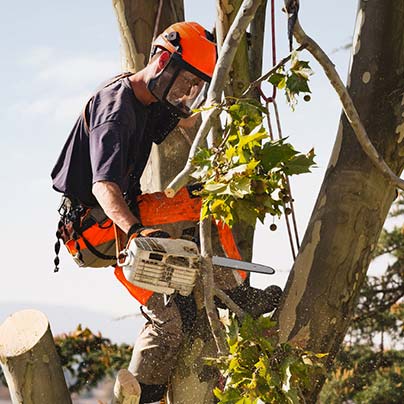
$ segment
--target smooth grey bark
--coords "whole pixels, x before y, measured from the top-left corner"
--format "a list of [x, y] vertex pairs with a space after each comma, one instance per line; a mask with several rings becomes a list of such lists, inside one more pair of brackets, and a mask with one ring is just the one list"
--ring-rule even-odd
[[[165, 28], [176, 22], [184, 20], [184, 9], [183, 0], [166, 0], [162, 2], [159, 24], [155, 27], [161, 0], [113, 0], [113, 4], [116, 14], [121, 35], [122, 51], [122, 66], [124, 71], [139, 71], [147, 64], [153, 35], [162, 33]], [[182, 168], [186, 161], [190, 145], [195, 135], [195, 129], [175, 129], [161, 145], [153, 145], [151, 155], [141, 181], [143, 192], [153, 192], [162, 191], [171, 180]]]
[[71, 404], [71, 398], [65, 380], [48, 321], [44, 314], [35, 310], [24, 310], [16, 313], [6, 319], [0, 327], [0, 361], [9, 389], [13, 404], [37, 404], [48, 403]]
[[[286, 286], [285, 295], [278, 313], [280, 336], [281, 341], [292, 341], [314, 352], [330, 353], [325, 364], [330, 366], [344, 338], [375, 247], [389, 209], [396, 195], [396, 190], [364, 153], [355, 136], [349, 123], [343, 114], [328, 168], [297, 258]], [[371, 141], [393, 171], [399, 175], [404, 168], [404, 97], [404, 0], [376, 0], [371, 2], [360, 1], [357, 19], [348, 89]], [[307, 402], [315, 402], [324, 380], [318, 380], [307, 394]]]

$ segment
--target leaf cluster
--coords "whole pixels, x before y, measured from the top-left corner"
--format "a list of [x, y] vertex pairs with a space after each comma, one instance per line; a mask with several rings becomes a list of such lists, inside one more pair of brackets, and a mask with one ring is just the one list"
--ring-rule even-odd
[[84, 389], [89, 389], [95, 386], [107, 376], [112, 376], [118, 371], [123, 368], [127, 368], [131, 357], [132, 347], [126, 344], [119, 345], [111, 343], [109, 339], [105, 338], [100, 334], [94, 334], [87, 328], [82, 328], [80, 324], [74, 332], [55, 337], [55, 342], [57, 351], [61, 359], [61, 363], [65, 371], [69, 372], [69, 390], [72, 392], [78, 392]]
[[293, 51], [291, 58], [291, 63], [290, 67], [287, 71], [283, 65], [276, 72], [269, 76], [268, 81], [280, 90], [284, 90], [288, 102], [292, 109], [294, 109], [297, 103], [298, 96], [302, 93], [307, 94], [303, 97], [305, 101], [310, 101], [311, 97], [310, 96], [311, 91], [309, 87], [309, 77], [313, 74], [308, 61], [303, 61], [299, 60], [297, 51]]
[[255, 320], [247, 315], [240, 326], [239, 322], [234, 318], [230, 318], [226, 328], [227, 341], [229, 348], [229, 355], [215, 359], [209, 359], [220, 368], [227, 381], [222, 388], [215, 388], [214, 393], [219, 400], [219, 404], [298, 403], [302, 402], [305, 388], [309, 386], [311, 379], [322, 372], [322, 366], [319, 361], [324, 355], [311, 353], [287, 344], [278, 344], [277, 335], [274, 322], [268, 317], [262, 316]]
[[243, 221], [254, 225], [257, 218], [263, 223], [266, 213], [277, 217], [282, 214], [284, 204], [290, 201], [290, 194], [287, 184], [286, 175], [294, 175], [309, 172], [314, 165], [314, 151], [304, 154], [295, 150], [293, 146], [283, 140], [271, 141], [267, 132], [263, 125], [263, 117], [268, 112], [261, 105], [252, 100], [237, 100], [234, 104], [217, 106], [226, 113], [226, 123], [222, 136], [217, 146], [210, 148], [203, 148], [198, 151], [192, 162], [195, 168], [192, 175], [197, 181], [203, 183], [203, 188], [200, 193], [203, 199], [201, 219], [211, 215], [216, 219], [222, 221], [231, 226], [238, 221]]

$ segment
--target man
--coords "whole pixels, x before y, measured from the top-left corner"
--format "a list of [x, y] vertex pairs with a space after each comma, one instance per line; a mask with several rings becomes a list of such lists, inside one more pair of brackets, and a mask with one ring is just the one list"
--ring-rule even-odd
[[[95, 94], [88, 103], [75, 125], [52, 172], [53, 187], [65, 196], [61, 213], [63, 217], [57, 236], [64, 239], [68, 248], [70, 240], [75, 244], [69, 250], [80, 266], [105, 266], [113, 263], [113, 239], [103, 251], [106, 243], [96, 244], [89, 235], [84, 241], [94, 244], [91, 250], [86, 243], [80, 245], [81, 238], [87, 232], [80, 232], [74, 222], [81, 223], [89, 217], [94, 218], [96, 223], [90, 226], [99, 230], [108, 218], [130, 238], [133, 234], [160, 236], [168, 236], [162, 232], [146, 231], [128, 204], [140, 191], [140, 178], [150, 153], [152, 143], [161, 143], [177, 124], [189, 125], [190, 108], [212, 76], [216, 61], [216, 48], [209, 33], [197, 23], [184, 22], [173, 25], [164, 31], [153, 43], [150, 63], [141, 71], [114, 79]], [[169, 375], [175, 363], [176, 354], [182, 338], [182, 321], [175, 303], [165, 307], [162, 295], [147, 293], [135, 287], [129, 291], [145, 305], [157, 320], [143, 332], [139, 343], [142, 347], [158, 345], [155, 349], [136, 348], [130, 369], [139, 379], [142, 389], [141, 403], [157, 401], [163, 395]], [[94, 257], [93, 250], [100, 257]]]
[[[63, 204], [60, 210], [61, 216], [57, 237], [63, 239], [69, 251], [79, 265], [95, 267], [112, 265], [117, 262], [114, 255], [115, 237], [112, 224], [120, 229], [127, 237], [140, 236], [168, 237], [168, 233], [158, 230], [144, 228], [136, 214], [134, 200], [140, 193], [140, 179], [151, 150], [152, 143], [161, 143], [177, 124], [192, 125], [191, 109], [212, 77], [216, 61], [216, 48], [210, 34], [197, 23], [183, 22], [170, 26], [153, 42], [150, 63], [139, 72], [118, 77], [109, 82], [91, 98], [75, 125], [52, 172], [53, 185], [56, 190], [64, 194]], [[177, 354], [186, 328], [190, 328], [193, 300], [178, 296], [167, 306], [161, 294], [150, 292], [129, 284], [117, 268], [116, 275], [134, 297], [152, 313], [136, 344], [129, 369], [139, 380], [142, 390], [141, 403], [159, 402], [165, 391], [168, 380], [175, 366]], [[56, 253], [60, 249], [57, 242]]]

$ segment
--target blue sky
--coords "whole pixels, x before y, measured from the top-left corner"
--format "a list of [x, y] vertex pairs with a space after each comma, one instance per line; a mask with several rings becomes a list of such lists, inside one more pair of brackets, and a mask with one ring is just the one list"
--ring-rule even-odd
[[[0, 203], [2, 215], [0, 239], [3, 259], [0, 302], [27, 302], [77, 306], [115, 315], [126, 313], [136, 309], [138, 305], [115, 280], [111, 270], [78, 270], [65, 253], [61, 254], [61, 272], [53, 274], [53, 245], [57, 219], [56, 209], [60, 196], [51, 189], [50, 172], [68, 133], [89, 94], [99, 83], [120, 71], [120, 39], [111, 0], [96, 0], [60, 2], [40, 0], [34, 2], [8, 2], [4, 4], [0, 18], [2, 95], [0, 99], [1, 129], [0, 144], [3, 155], [0, 161], [0, 177], [2, 188]], [[316, 149], [318, 167], [313, 173], [292, 180], [300, 233], [302, 237], [322, 180], [337, 130], [341, 108], [319, 65], [312, 61], [311, 65], [315, 73], [311, 81], [312, 101], [308, 103], [301, 101], [294, 113], [285, 105], [282, 95], [278, 94], [284, 132], [299, 151], [308, 151], [312, 146]], [[344, 80], [347, 75], [350, 51], [333, 51], [351, 41], [355, 22], [356, 2], [347, 0], [322, 2], [306, 0], [301, 3], [300, 19], [304, 28], [330, 55]], [[273, 282], [283, 285], [292, 262], [284, 222], [279, 223], [279, 231], [269, 232], [269, 223], [265, 226], [257, 226], [254, 257], [257, 262], [266, 263], [280, 270], [274, 277], [254, 276], [253, 283], [263, 286]], [[186, 19], [200, 22], [208, 28], [213, 27], [215, 15], [215, 1], [186, 0]], [[279, 59], [287, 54], [286, 17], [280, 10], [282, 1], [277, 0], [277, 30]], [[271, 57], [268, 38], [265, 53], [265, 69], [269, 70]], [[312, 60], [305, 52], [301, 58]]]

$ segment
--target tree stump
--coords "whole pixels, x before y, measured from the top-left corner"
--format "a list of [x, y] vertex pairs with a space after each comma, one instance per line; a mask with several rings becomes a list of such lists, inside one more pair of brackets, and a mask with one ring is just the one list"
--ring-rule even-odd
[[114, 388], [112, 404], [138, 404], [140, 399], [141, 392], [141, 388], [139, 383], [133, 374], [126, 369], [123, 369], [118, 372]]
[[12, 404], [42, 404], [47, 403], [68, 404], [72, 403], [55, 346], [49, 323], [45, 315], [37, 310], [24, 310], [15, 313], [6, 319], [0, 327], [0, 361], [10, 392]]

